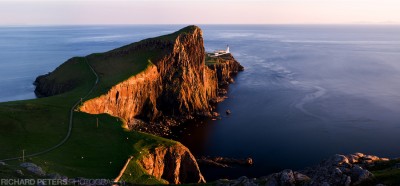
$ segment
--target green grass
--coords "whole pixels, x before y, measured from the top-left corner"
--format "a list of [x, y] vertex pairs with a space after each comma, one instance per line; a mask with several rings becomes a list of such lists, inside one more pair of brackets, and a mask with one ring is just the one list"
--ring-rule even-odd
[[188, 26], [174, 33], [144, 40], [140, 42], [127, 45], [113, 50], [108, 52], [102, 53], [98, 53], [87, 56], [87, 58], [92, 66], [98, 74], [102, 81], [100, 81], [98, 86], [95, 88], [94, 93], [89, 97], [92, 98], [97, 97], [105, 93], [118, 83], [123, 81], [143, 71], [150, 66], [153, 65], [152, 61], [158, 60], [172, 48], [167, 48], [161, 49], [156, 47], [152, 47], [143, 49], [138, 49], [138, 51], [121, 55], [115, 55], [112, 57], [108, 57], [108, 55], [122, 51], [129, 50], [129, 48], [137, 46], [144, 42], [155, 41], [163, 41], [168, 43], [173, 43], [179, 35], [183, 35], [187, 34], [197, 28], [196, 26]]
[[207, 65], [211, 65], [220, 63], [218, 59], [219, 58], [213, 57], [209, 57], [211, 56], [206, 55], [205, 60], [205, 64]]
[[[34, 162], [50, 173], [55, 172], [70, 177], [103, 178], [113, 179], [117, 176], [128, 158], [133, 155], [136, 159], [140, 157], [140, 151], [145, 151], [159, 145], [171, 145], [177, 142], [148, 134], [131, 131], [127, 131], [122, 127], [123, 123], [119, 119], [105, 114], [99, 115], [92, 115], [79, 112], [74, 112], [73, 127], [71, 135], [67, 142], [60, 147], [45, 154], [27, 159], [27, 161]], [[73, 83], [73, 90], [56, 96], [30, 100], [0, 103], [0, 159], [22, 156], [22, 149], [27, 154], [39, 152], [58, 144], [67, 134], [69, 122], [69, 113], [72, 106], [92, 88], [96, 78], [83, 58], [73, 58], [60, 66], [47, 78], [58, 83]], [[162, 51], [156, 49], [147, 51], [137, 52], [110, 59], [103, 56], [106, 54], [94, 54], [87, 57], [88, 61], [99, 75], [100, 81], [89, 98], [101, 95], [114, 85], [139, 73], [152, 65], [151, 61]], [[146, 174], [135, 161], [131, 161], [128, 173], [135, 176], [127, 178], [131, 183], [166, 183]], [[17, 166], [22, 160], [7, 162], [13, 166]], [[98, 117], [100, 126], [95, 125]]]
[[[95, 80], [94, 76], [91, 72], [88, 66], [83, 59], [66, 62], [63, 67], [67, 73], [72, 71], [76, 72], [74, 76], [79, 77], [79, 86], [72, 91], [67, 93], [51, 97], [31, 100], [10, 102], [0, 103], [0, 159], [22, 155], [23, 148], [27, 154], [38, 152], [55, 145], [64, 138], [67, 133], [69, 118], [69, 112], [72, 105], [89, 91]], [[67, 76], [65, 73], [59, 76]]]
[[150, 66], [153, 65], [151, 61], [162, 52], [159, 50], [153, 50], [151, 51], [145, 51], [132, 53], [125, 56], [109, 58], [104, 57], [104, 54], [89, 55], [87, 58], [94, 69], [98, 74], [101, 80], [94, 90], [94, 92], [88, 97], [93, 98], [102, 95], [112, 88], [115, 85], [143, 71]]
[[206, 54], [205, 57], [205, 65], [210, 65], [219, 64], [223, 62], [224, 60], [224, 56], [212, 57], [211, 57]]
[[381, 162], [376, 165], [375, 166], [368, 169], [370, 171], [375, 175], [375, 179], [374, 181], [376, 184], [381, 183], [389, 186], [391, 185], [395, 186], [400, 185], [400, 169], [398, 169], [394, 168], [395, 164], [400, 163], [400, 159], [394, 159], [387, 162]]
[[[76, 57], [67, 61], [46, 77], [47, 81], [52, 81], [58, 84], [71, 85], [71, 91], [51, 97], [29, 100], [0, 103], [0, 159], [22, 156], [22, 149], [26, 155], [43, 151], [56, 145], [66, 137], [69, 125], [69, 116], [71, 107], [91, 90], [94, 84], [96, 77], [91, 70], [86, 61], [93, 67], [99, 77], [99, 81], [87, 99], [100, 96], [106, 92], [113, 86], [143, 71], [151, 65], [171, 48], [162, 49], [155, 47], [141, 48], [134, 52], [108, 56], [114, 52], [122, 51], [141, 43], [135, 43], [104, 53], [91, 54], [85, 58]], [[102, 178], [112, 179], [117, 176], [129, 157], [134, 156], [122, 179], [131, 183], [152, 184], [163, 184], [166, 180], [159, 180], [145, 173], [143, 169], [135, 161], [150, 149], [160, 145], [169, 146], [177, 142], [152, 135], [133, 131], [128, 131], [122, 127], [123, 123], [120, 119], [105, 114], [97, 115], [92, 115], [80, 112], [74, 112], [73, 125], [70, 138], [62, 146], [44, 154], [27, 159], [27, 161], [36, 163], [49, 173], [58, 173], [69, 177]], [[183, 29], [175, 33], [146, 40], [146, 41], [157, 40], [165, 42], [173, 42], [179, 34], [186, 34], [197, 27], [192, 26]], [[0, 176], [11, 177], [15, 175], [11, 168], [0, 167]], [[18, 169], [22, 160], [8, 161], [9, 166]], [[97, 127], [97, 118], [100, 123]]]

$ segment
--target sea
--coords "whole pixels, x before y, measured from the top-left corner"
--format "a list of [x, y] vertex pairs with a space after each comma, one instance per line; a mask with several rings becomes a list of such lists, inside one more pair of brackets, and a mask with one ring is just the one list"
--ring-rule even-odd
[[[206, 51], [225, 49], [229, 44], [231, 53], [245, 67], [245, 71], [239, 73], [230, 87], [225, 101], [219, 104], [217, 108], [222, 115], [222, 120], [208, 120], [182, 126], [182, 134], [178, 139], [191, 150], [195, 156], [218, 156], [241, 159], [251, 157], [254, 162], [253, 166], [246, 167], [238, 166], [222, 169], [205, 167], [203, 173], [208, 181], [219, 178], [258, 177], [286, 169], [301, 170], [335, 154], [345, 154], [359, 152], [392, 158], [400, 156], [400, 25], [199, 25], [203, 30]], [[117, 25], [111, 26], [94, 25], [90, 26], [0, 26], [0, 102], [5, 102], [35, 98], [33, 82], [38, 75], [47, 74], [72, 56], [82, 56], [97, 52], [102, 52], [147, 38], [174, 32], [186, 25]], [[224, 114], [227, 109], [231, 111], [230, 115]]]

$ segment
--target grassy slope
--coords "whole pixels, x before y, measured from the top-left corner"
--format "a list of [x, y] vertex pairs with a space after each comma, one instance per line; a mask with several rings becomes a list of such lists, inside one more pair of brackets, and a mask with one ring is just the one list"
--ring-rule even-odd
[[400, 169], [398, 168], [394, 168], [395, 164], [396, 164], [400, 163], [400, 159], [394, 159], [387, 162], [382, 162], [373, 167], [369, 168], [369, 172], [370, 171], [374, 174], [376, 179], [374, 180], [375, 184], [381, 183], [389, 186], [392, 185], [400, 185]]
[[[43, 155], [27, 159], [38, 164], [49, 172], [55, 172], [72, 177], [101, 178], [115, 178], [129, 156], [135, 156], [134, 160], [140, 157], [140, 151], [145, 152], [149, 148], [159, 144], [171, 145], [176, 142], [143, 133], [126, 131], [121, 127], [122, 123], [119, 119], [106, 115], [92, 115], [76, 112], [74, 116], [72, 133], [70, 139], [61, 147]], [[55, 145], [63, 139], [67, 133], [69, 120], [69, 111], [73, 104], [87, 93], [93, 85], [96, 78], [86, 63], [84, 58], [75, 58], [61, 65], [49, 78], [62, 82], [73, 79], [80, 83], [72, 91], [52, 97], [30, 100], [0, 103], [0, 159], [21, 156], [23, 148], [27, 154], [38, 152]], [[98, 73], [100, 80], [94, 91], [89, 97], [95, 97], [104, 93], [112, 86], [146, 69], [151, 63], [151, 59], [160, 52], [154, 50], [130, 54], [126, 56], [113, 58], [113, 60], [107, 60], [100, 54], [94, 54], [87, 57], [88, 61]], [[150, 176], [145, 174], [135, 161], [131, 161], [128, 171], [131, 175], [122, 177], [136, 183], [163, 183], [163, 180], [157, 180]], [[160, 38], [170, 40], [178, 34], [171, 34]], [[16, 166], [22, 160], [7, 162]], [[99, 127], [95, 126], [97, 117], [99, 121]]]

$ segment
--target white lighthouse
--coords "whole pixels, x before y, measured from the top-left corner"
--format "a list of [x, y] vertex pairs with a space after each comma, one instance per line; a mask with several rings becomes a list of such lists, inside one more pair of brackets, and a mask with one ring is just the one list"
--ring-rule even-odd
[[208, 53], [208, 56], [213, 57], [222, 56], [220, 55], [228, 54], [230, 53], [230, 49], [228, 44], [226, 50], [217, 50], [213, 52]]

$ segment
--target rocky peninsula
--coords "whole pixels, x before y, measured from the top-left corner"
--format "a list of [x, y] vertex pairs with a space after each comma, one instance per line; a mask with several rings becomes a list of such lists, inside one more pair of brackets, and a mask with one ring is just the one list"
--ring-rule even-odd
[[[172, 126], [176, 126], [188, 120], [201, 117], [214, 117], [220, 115], [214, 111], [216, 104], [224, 99], [229, 84], [233, 82], [233, 76], [244, 69], [230, 53], [215, 57], [212, 61], [206, 60], [207, 56], [204, 47], [201, 29], [196, 26], [188, 26], [172, 34], [148, 39], [112, 50], [108, 52], [88, 55], [84, 58], [98, 75], [100, 80], [99, 84], [94, 90], [94, 96], [82, 101], [77, 110], [89, 114], [108, 114], [122, 120], [126, 128], [161, 135]], [[147, 150], [146, 154], [136, 158], [136, 162], [150, 175], [158, 179], [176, 184], [183, 183], [200, 183], [205, 182], [195, 159], [188, 149], [179, 143], [175, 145], [167, 145], [155, 144]], [[79, 80], [60, 76], [69, 70], [65, 66], [77, 63], [77, 59], [72, 58], [52, 72], [38, 77], [35, 82], [36, 88], [35, 92], [41, 97], [52, 96], [63, 94], [79, 86]], [[127, 69], [124, 65], [131, 66], [135, 71]]]

